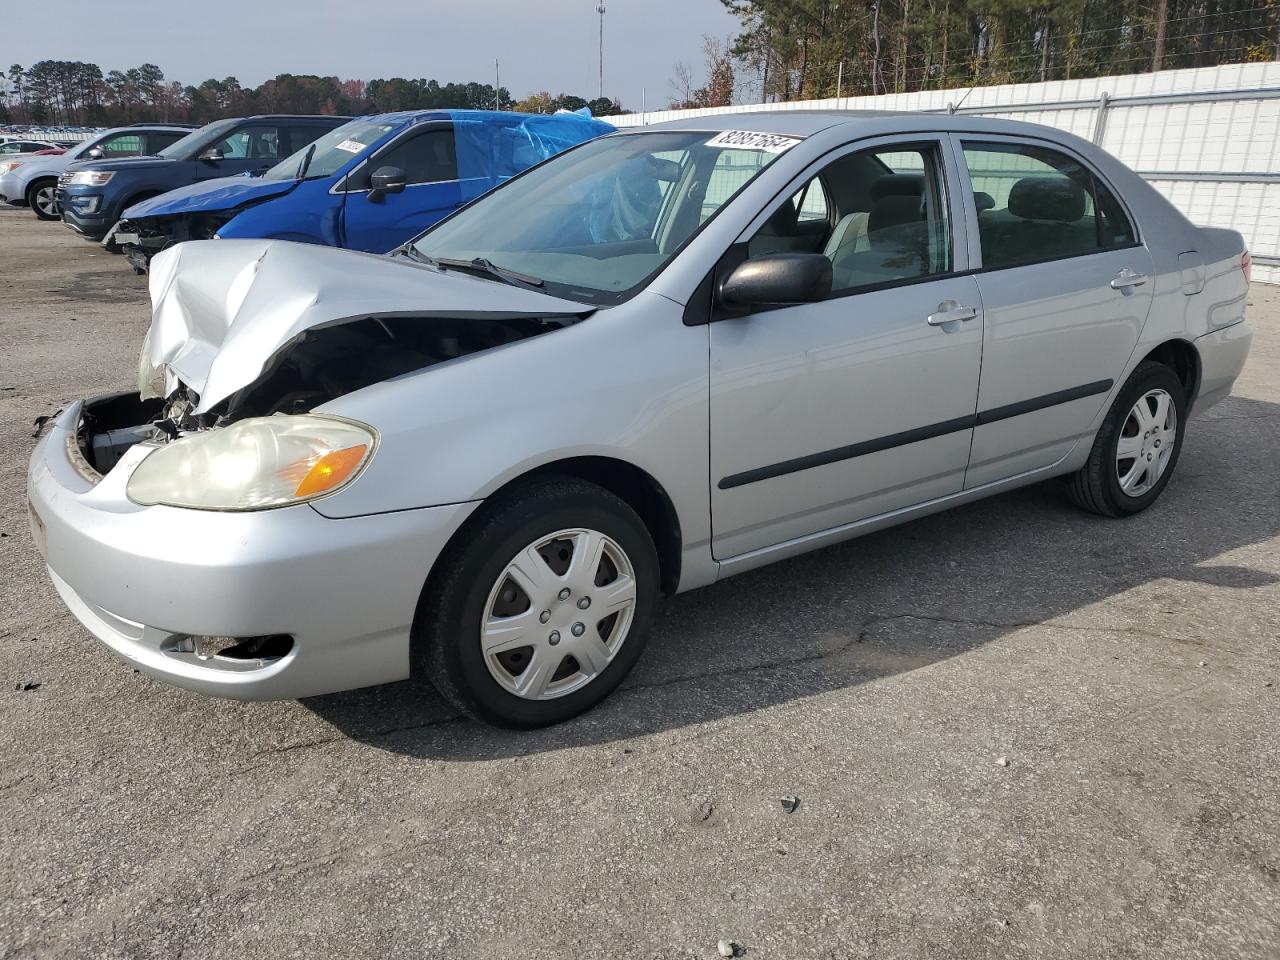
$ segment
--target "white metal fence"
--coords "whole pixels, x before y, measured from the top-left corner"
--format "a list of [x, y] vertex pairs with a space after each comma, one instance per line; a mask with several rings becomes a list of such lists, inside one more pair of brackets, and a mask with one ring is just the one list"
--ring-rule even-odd
[[1097, 143], [1143, 176], [1199, 225], [1233, 227], [1245, 236], [1253, 256], [1255, 280], [1280, 284], [1280, 61], [1075, 80], [704, 109], [652, 112], [608, 118], [618, 126], [633, 126], [704, 114], [805, 109], [881, 109], [968, 113], [1028, 121], [1063, 129]]

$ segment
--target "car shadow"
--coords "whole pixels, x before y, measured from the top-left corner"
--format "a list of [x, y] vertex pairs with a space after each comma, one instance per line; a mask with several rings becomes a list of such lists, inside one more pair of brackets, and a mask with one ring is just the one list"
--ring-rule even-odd
[[[412, 681], [302, 700], [302, 704], [348, 736], [385, 750], [421, 758], [463, 761], [513, 757], [615, 741], [695, 725], [901, 674], [965, 653], [1018, 630], [1071, 616], [1071, 626], [1133, 633], [1135, 642], [1177, 643], [1188, 639], [1178, 617], [1199, 591], [1247, 591], [1277, 583], [1276, 575], [1235, 563], [1223, 555], [1280, 534], [1280, 499], [1276, 495], [1275, 464], [1280, 462], [1280, 429], [1259, 429], [1258, 420], [1280, 421], [1280, 405], [1232, 397], [1192, 422], [1176, 475], [1157, 504], [1139, 516], [1114, 521], [1082, 513], [1064, 499], [1055, 481], [1025, 488], [760, 569], [669, 600], [661, 606], [645, 656], [625, 684], [601, 705], [575, 720], [544, 730], [513, 733], [463, 719], [424, 682]], [[1138, 599], [1124, 594], [1147, 585]]]

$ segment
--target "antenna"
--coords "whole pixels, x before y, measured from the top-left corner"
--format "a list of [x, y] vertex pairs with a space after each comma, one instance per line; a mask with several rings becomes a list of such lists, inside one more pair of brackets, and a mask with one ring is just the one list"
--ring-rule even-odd
[[603, 31], [604, 17], [606, 10], [605, 0], [600, 0], [595, 9], [599, 16], [599, 97], [603, 99]]

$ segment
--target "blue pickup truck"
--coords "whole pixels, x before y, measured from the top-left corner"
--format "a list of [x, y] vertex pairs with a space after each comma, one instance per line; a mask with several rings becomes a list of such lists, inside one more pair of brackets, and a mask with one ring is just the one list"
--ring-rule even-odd
[[160, 151], [156, 156], [84, 161], [70, 164], [58, 179], [56, 198], [64, 223], [89, 239], [102, 239], [116, 223], [122, 211], [142, 200], [182, 186], [237, 174], [262, 172], [350, 119], [345, 117], [269, 115], [217, 121], [200, 128]]
[[611, 124], [578, 114], [536, 115], [494, 111], [436, 110], [392, 113], [359, 118], [328, 133], [257, 177], [234, 177], [187, 186], [127, 208], [110, 239], [124, 250], [134, 268], [142, 273], [152, 255], [179, 241], [217, 237], [285, 239], [385, 254], [502, 181], [570, 147], [615, 131]]

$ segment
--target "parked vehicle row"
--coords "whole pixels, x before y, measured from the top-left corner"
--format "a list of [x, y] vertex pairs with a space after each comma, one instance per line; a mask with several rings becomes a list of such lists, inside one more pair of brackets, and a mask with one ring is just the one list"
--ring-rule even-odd
[[173, 244], [192, 239], [259, 237], [285, 239], [384, 253], [413, 237], [424, 228], [504, 180], [566, 148], [614, 130], [609, 124], [581, 115], [541, 116], [485, 111], [410, 111], [362, 118], [272, 115], [222, 120], [197, 129], [167, 125], [141, 125], [109, 131], [62, 156], [0, 162], [0, 199], [29, 206], [39, 219], [59, 219], [80, 235], [126, 254], [134, 268], [144, 273], [151, 256]]
[[330, 131], [254, 178], [222, 179], [196, 183], [127, 207], [109, 240], [122, 247], [138, 270], [144, 269], [151, 256], [178, 241], [211, 238], [279, 238], [383, 254], [410, 239], [433, 223], [504, 180], [566, 148], [615, 129], [605, 122], [575, 115], [539, 116], [500, 112], [449, 110], [402, 112], [361, 118]]
[[0, 160], [0, 198], [11, 204], [24, 204], [30, 207], [37, 217], [44, 220], [55, 220], [60, 218], [56, 195], [59, 178], [75, 163], [156, 154], [182, 138], [193, 128], [188, 125], [170, 124], [141, 124], [109, 130], [83, 142], [61, 155], [8, 161]]
[[[243, 699], [294, 698], [422, 676], [467, 714], [517, 728], [558, 722], [592, 707], [619, 685], [642, 654], [659, 595], [698, 588], [741, 571], [1037, 481], [1058, 477], [1081, 508], [1119, 519], [1149, 508], [1173, 477], [1190, 417], [1227, 397], [1248, 353], [1249, 257], [1238, 232], [1195, 227], [1136, 174], [1086, 140], [1040, 126], [962, 115], [767, 112], [691, 119], [594, 138], [512, 177], [381, 257], [339, 248], [262, 237], [176, 242], [151, 262], [153, 321], [140, 353], [138, 390], [76, 402], [60, 413], [33, 453], [28, 480], [33, 534], [59, 595], [90, 632], [145, 673], [191, 690]], [[435, 119], [396, 132], [380, 117], [323, 137], [276, 175], [212, 200], [218, 238], [256, 210], [304, 205], [322, 218], [363, 216], [408, 188], [409, 152], [469, 179], [471, 140], [454, 114], [453, 158], [437, 149]], [[139, 244], [150, 236], [145, 209], [126, 214]], [[155, 218], [196, 214], [172, 205]]]

